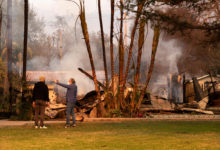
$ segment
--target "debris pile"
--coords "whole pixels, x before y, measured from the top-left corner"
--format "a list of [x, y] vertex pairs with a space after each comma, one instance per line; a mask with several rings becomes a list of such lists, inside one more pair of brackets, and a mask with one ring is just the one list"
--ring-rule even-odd
[[[148, 101], [150, 101], [150, 104], [146, 105], [142, 105], [141, 110], [141, 111], [150, 112], [163, 112], [184, 113], [195, 113], [212, 115], [215, 113], [219, 113], [216, 111], [220, 109], [216, 109], [219, 106], [217, 102], [220, 101], [220, 85], [220, 77], [218, 76], [214, 79], [213, 80], [211, 76], [206, 76], [198, 78], [193, 77], [191, 81], [186, 81], [188, 82], [183, 83], [183, 91], [184, 91], [182, 95], [183, 102], [179, 104], [181, 98], [179, 92], [180, 91], [179, 87], [181, 86], [178, 86], [177, 90], [175, 89], [179, 83], [180, 79], [180, 77], [175, 77], [177, 78], [176, 83], [178, 80], [178, 84], [173, 83], [171, 83], [176, 81], [172, 79], [172, 75], [168, 81], [168, 92], [169, 90], [168, 96], [169, 94], [168, 99], [163, 98], [156, 96], [150, 95], [152, 96], [148, 97]], [[215, 112], [213, 111], [211, 110], [215, 110]], [[212, 103], [215, 102], [215, 104]], [[215, 109], [213, 109], [214, 106]]]
[[[175, 75], [169, 75], [168, 80], [167, 93], [161, 95], [167, 95], [167, 97], [162, 97], [159, 93], [158, 95], [146, 92], [144, 98], [144, 100], [141, 106], [139, 111], [147, 114], [152, 113], [182, 113], [205, 114], [212, 115], [218, 113], [220, 114], [220, 108], [217, 106], [220, 106], [220, 76], [212, 77], [208, 75], [198, 78], [193, 77], [192, 80], [186, 81], [185, 76]], [[97, 103], [98, 105], [97, 95], [96, 91], [91, 91], [81, 98], [78, 98], [75, 109], [76, 115], [76, 120], [82, 120], [88, 117], [93, 118], [97, 117]], [[65, 110], [66, 108], [65, 101], [60, 100], [60, 95], [57, 95], [55, 88], [51, 85], [50, 92], [50, 107], [46, 108], [46, 115], [51, 118], [65, 117]], [[131, 100], [133, 89], [132, 83], [129, 83], [126, 87], [124, 94], [126, 100]], [[99, 85], [104, 91], [101, 91], [101, 100], [103, 104], [105, 104], [105, 85], [98, 81]], [[118, 91], [118, 79], [119, 78], [115, 77], [114, 89], [115, 93]], [[78, 69], [85, 75], [92, 80], [93, 80], [92, 76], [81, 68]], [[141, 90], [142, 84], [138, 85], [138, 90]]]

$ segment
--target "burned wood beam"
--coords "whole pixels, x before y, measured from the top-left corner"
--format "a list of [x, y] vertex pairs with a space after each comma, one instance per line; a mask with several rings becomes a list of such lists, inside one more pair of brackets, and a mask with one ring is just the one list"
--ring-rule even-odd
[[[79, 71], [85, 75], [90, 79], [94, 81], [94, 78], [91, 76], [93, 75], [91, 75], [85, 71], [81, 68], [78, 68]], [[105, 90], [106, 90], [106, 86], [97, 80], [99, 86], [100, 86]]]
[[192, 80], [193, 80], [193, 84], [194, 88], [195, 96], [196, 101], [199, 101], [203, 99], [204, 98], [204, 94], [202, 90], [196, 77], [193, 77]]
[[183, 111], [194, 112], [201, 113], [204, 114], [213, 115], [215, 114], [211, 111], [208, 111], [199, 109], [187, 108], [181, 108], [183, 109], [179, 109]]
[[183, 75], [183, 103], [187, 103], [186, 98], [186, 78], [184, 73]]
[[215, 83], [213, 82], [213, 78], [211, 70], [209, 73], [212, 85], [214, 93], [214, 96], [216, 94]]

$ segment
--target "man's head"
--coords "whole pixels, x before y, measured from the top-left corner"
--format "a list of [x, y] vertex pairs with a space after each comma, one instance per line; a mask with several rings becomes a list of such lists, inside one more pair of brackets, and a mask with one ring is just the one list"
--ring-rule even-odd
[[40, 76], [39, 80], [41, 81], [39, 82], [45, 82], [45, 77], [44, 76]]
[[69, 84], [75, 84], [75, 80], [72, 78], [69, 79]]

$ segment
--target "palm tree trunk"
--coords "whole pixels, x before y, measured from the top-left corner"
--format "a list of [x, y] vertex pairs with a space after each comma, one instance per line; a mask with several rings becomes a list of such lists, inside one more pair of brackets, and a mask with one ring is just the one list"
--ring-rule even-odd
[[154, 66], [155, 58], [156, 54], [159, 41], [160, 31], [160, 30], [159, 26], [155, 26], [154, 29], [154, 35], [153, 39], [152, 50], [151, 59], [150, 66], [147, 77], [145, 84], [145, 86], [141, 92], [141, 94], [139, 98], [138, 102], [136, 106], [136, 110], [139, 110], [141, 103], [143, 99], [145, 93], [147, 89], [149, 82], [151, 78]]
[[24, 83], [26, 80], [26, 69], [27, 53], [27, 48], [28, 32], [28, 6], [29, 8], [28, 0], [24, 0], [24, 36], [23, 51], [23, 75], [22, 79]]
[[106, 86], [108, 92], [109, 87], [108, 74], [107, 69], [106, 56], [105, 43], [104, 32], [103, 28], [102, 15], [101, 6], [101, 2], [102, 1], [98, 0], [98, 4], [99, 18], [100, 23], [101, 35], [102, 44], [103, 52], [103, 58], [104, 68], [105, 74]]
[[8, 69], [7, 75], [9, 86], [9, 97], [10, 111], [12, 107], [12, 0], [8, 0], [7, 3], [7, 34], [8, 32], [7, 37], [7, 59], [6, 57], [7, 61], [7, 71]]
[[22, 101], [25, 101], [24, 94], [25, 94], [26, 80], [26, 68], [27, 64], [26, 66], [27, 62], [27, 48], [28, 32], [28, 7], [29, 3], [28, 5], [28, 0], [24, 0], [24, 36], [23, 51], [23, 69], [22, 84]]
[[9, 73], [9, 77], [11, 75], [12, 71], [12, 0], [8, 0], [7, 3], [7, 34], [8, 32], [7, 37], [7, 53], [8, 63], [7, 61], [8, 65], [7, 63]]
[[120, 30], [119, 45], [119, 95], [118, 100], [119, 98], [120, 105], [122, 109], [125, 109], [125, 105], [123, 101], [124, 99], [123, 85], [124, 77], [124, 73], [123, 75], [124, 69], [124, 48], [123, 33], [123, 16], [124, 12], [123, 7], [123, 0], [120, 0], [121, 5], [120, 6], [120, 13], [121, 17], [120, 22]]
[[143, 4], [141, 3], [139, 3], [138, 6], [136, 18], [134, 24], [131, 35], [131, 39], [130, 43], [129, 50], [128, 58], [126, 68], [124, 79], [121, 92], [124, 93], [125, 86], [127, 78], [130, 65], [130, 61], [132, 57], [132, 53], [134, 42], [134, 41], [136, 30], [140, 16], [141, 16], [140, 13], [141, 12], [143, 8]]
[[5, 98], [6, 97], [9, 95], [9, 85], [8, 72], [7, 61], [8, 63], [7, 50], [7, 42], [8, 38], [7, 40], [8, 33], [6, 29], [5, 31], [5, 35], [4, 46], [6, 50], [5, 65], [6, 63], [5, 67], [4, 80], [4, 93], [3, 93]]
[[1, 39], [2, 35], [2, 16], [3, 18], [2, 11], [2, 6], [0, 6], [0, 50], [2, 50], [1, 41], [2, 37]]
[[133, 112], [135, 103], [135, 100], [137, 87], [139, 80], [140, 71], [141, 61], [142, 53], [142, 49], [144, 42], [144, 36], [145, 32], [144, 34], [145, 30], [144, 31], [145, 27], [145, 20], [142, 19], [140, 25], [139, 32], [138, 47], [138, 55], [137, 62], [136, 73], [135, 77], [134, 84], [133, 92], [131, 102], [131, 112]]
[[110, 48], [111, 64], [111, 73], [112, 83], [111, 85], [112, 97], [113, 95], [112, 100], [113, 100], [112, 104], [113, 102], [112, 107], [113, 109], [117, 109], [118, 107], [117, 102], [116, 104], [115, 94], [116, 96], [115, 92], [116, 92], [114, 89], [115, 84], [114, 80], [115, 82], [114, 73], [114, 52], [113, 45], [114, 47], [113, 42], [114, 26], [114, 5], [115, 1], [113, 0], [111, 0], [111, 22], [110, 37]]
[[90, 61], [92, 72], [92, 73], [94, 80], [95, 89], [97, 93], [97, 98], [99, 102], [98, 109], [98, 117], [103, 117], [101, 116], [105, 115], [105, 111], [104, 107], [101, 102], [100, 90], [98, 84], [96, 74], [95, 67], [92, 54], [90, 43], [88, 30], [85, 16], [85, 10], [84, 3], [83, 5], [80, 1], [81, 12], [80, 10], [80, 16], [79, 16], [81, 21], [81, 25], [84, 38], [88, 53]]

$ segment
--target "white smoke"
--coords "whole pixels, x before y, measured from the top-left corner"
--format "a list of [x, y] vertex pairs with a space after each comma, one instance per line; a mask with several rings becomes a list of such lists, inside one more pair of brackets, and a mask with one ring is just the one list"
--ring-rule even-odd
[[[69, 79], [70, 78], [74, 78], [78, 87], [78, 91], [79, 95], [87, 93], [89, 91], [94, 90], [94, 85], [93, 81], [89, 79], [77, 69], [80, 67], [83, 68], [90, 68], [90, 64], [89, 59], [86, 48], [81, 41], [80, 43], [73, 44], [71, 50], [65, 53], [61, 60], [56, 57], [51, 58], [49, 62], [49, 65], [46, 65], [48, 60], [44, 57], [35, 57], [29, 61], [28, 62], [28, 66], [30, 71], [33, 66], [36, 70], [43, 71], [66, 72], [65, 73], [65, 75], [61, 74], [63, 75], [56, 74], [56, 79], [63, 83], [67, 83]], [[36, 74], [37, 77], [40, 74]], [[89, 71], [91, 70], [86, 70]]]
[[[152, 93], [156, 93], [156, 95], [160, 87], [162, 87], [166, 88], [167, 86], [167, 79], [170, 73], [171, 74], [179, 73], [178, 70], [177, 64], [182, 54], [182, 47], [178, 45], [176, 40], [167, 40], [165, 35], [162, 32], [160, 37], [155, 60], [155, 65], [151, 81], [150, 80], [150, 85], [149, 89]], [[146, 74], [147, 74], [151, 58], [150, 59], [152, 49], [153, 35], [153, 30], [149, 28], [148, 29], [148, 33], [146, 38], [143, 52], [142, 61], [147, 61], [147, 67], [145, 75]]]

